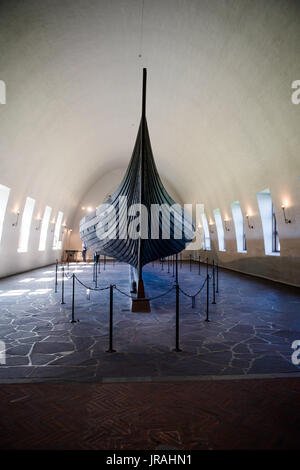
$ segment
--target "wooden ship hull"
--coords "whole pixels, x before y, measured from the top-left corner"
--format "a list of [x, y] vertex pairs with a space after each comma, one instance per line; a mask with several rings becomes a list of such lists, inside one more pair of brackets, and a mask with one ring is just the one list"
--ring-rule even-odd
[[[143, 69], [143, 97], [142, 116], [132, 156], [124, 177], [119, 187], [111, 197], [97, 208], [95, 212], [84, 217], [80, 222], [80, 236], [87, 249], [105, 255], [110, 256], [120, 261], [125, 262], [136, 268], [138, 281], [138, 299], [145, 298], [142, 269], [146, 264], [157, 259], [179, 253], [192, 241], [194, 234], [194, 227], [192, 219], [168, 194], [161, 181], [154, 161], [146, 119], [146, 69]], [[152, 208], [160, 206], [161, 212], [160, 217], [153, 217]], [[164, 231], [164, 227], [169, 227], [170, 231], [169, 236]], [[142, 210], [141, 205], [148, 210]], [[131, 214], [132, 207], [136, 208]]]

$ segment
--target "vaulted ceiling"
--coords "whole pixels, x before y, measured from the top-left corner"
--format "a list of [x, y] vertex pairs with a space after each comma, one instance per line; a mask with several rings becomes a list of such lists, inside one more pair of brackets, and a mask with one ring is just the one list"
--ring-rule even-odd
[[184, 202], [203, 202], [209, 210], [218, 207], [225, 210], [232, 201], [238, 199], [245, 205], [254, 198], [256, 192], [268, 188], [279, 196], [296, 200], [299, 194], [300, 156], [300, 107], [291, 103], [291, 82], [299, 78], [300, 36], [300, 3], [295, 0], [146, 0], [28, 0], [24, 2], [5, 0], [0, 3], [0, 78], [7, 84], [7, 104], [0, 107], [0, 127], [1, 183], [13, 188], [12, 196], [16, 205], [27, 195], [34, 197], [42, 210], [45, 204], [62, 210], [70, 219], [84, 195], [102, 175], [114, 169], [126, 167], [132, 151], [140, 118], [142, 67], [148, 67], [148, 92], [147, 115], [153, 149], [159, 171], [172, 184]]

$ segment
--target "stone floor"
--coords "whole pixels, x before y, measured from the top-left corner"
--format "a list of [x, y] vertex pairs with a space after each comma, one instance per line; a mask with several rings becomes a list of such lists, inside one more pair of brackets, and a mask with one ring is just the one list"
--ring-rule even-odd
[[[114, 346], [117, 352], [112, 354], [106, 352], [108, 345], [109, 291], [91, 292], [89, 301], [84, 287], [76, 281], [75, 306], [75, 317], [79, 322], [71, 324], [71, 279], [65, 282], [65, 305], [61, 305], [61, 286], [59, 281], [58, 294], [54, 293], [55, 267], [51, 266], [0, 280], [0, 338], [3, 350], [1, 354], [0, 377], [1, 382], [36, 381], [103, 381], [126, 380], [185, 380], [235, 376], [252, 377], [258, 375], [300, 374], [300, 367], [291, 363], [291, 343], [300, 337], [300, 294], [298, 289], [223, 270], [219, 274], [219, 292], [216, 305], [210, 304], [210, 322], [205, 321], [206, 294], [204, 289], [196, 299], [196, 306], [192, 308], [191, 298], [180, 294], [180, 345], [183, 352], [177, 353], [173, 351], [175, 340], [175, 289], [151, 302], [152, 313], [130, 313], [130, 298], [114, 290]], [[168, 273], [167, 264], [162, 269], [159, 263], [145, 267], [145, 282], [148, 296], [154, 297], [168, 291], [174, 283], [172, 272]], [[129, 295], [129, 269], [127, 265], [108, 263], [104, 272], [102, 264], [99, 279], [99, 287], [113, 284]], [[178, 270], [181, 289], [190, 294], [196, 292], [205, 280], [205, 265], [201, 266], [200, 277], [197, 264], [192, 266], [192, 272], [187, 264]], [[92, 265], [74, 264], [69, 267], [85, 285], [92, 286]]]

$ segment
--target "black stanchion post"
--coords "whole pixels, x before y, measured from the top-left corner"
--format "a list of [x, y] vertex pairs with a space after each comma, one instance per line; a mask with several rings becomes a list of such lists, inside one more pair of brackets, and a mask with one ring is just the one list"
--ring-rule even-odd
[[217, 278], [216, 287], [216, 293], [219, 293], [219, 268], [217, 263], [216, 268], [216, 280]]
[[206, 259], [206, 273], [208, 276], [208, 256]]
[[164, 270], [164, 260], [165, 259], [161, 258], [161, 270]]
[[169, 255], [167, 259], [168, 267], [168, 273], [170, 273], [170, 262]]
[[192, 270], [192, 256], [190, 253], [190, 273]]
[[62, 291], [61, 304], [65, 304], [64, 297], [64, 276], [65, 278], [64, 270], [64, 266], [62, 266]]
[[176, 254], [175, 257], [175, 282], [177, 286], [178, 284], [178, 254]]
[[172, 255], [172, 277], [174, 277], [174, 276], [175, 272], [174, 274], [175, 266], [174, 259], [174, 255]]
[[209, 322], [210, 321], [209, 318], [209, 275], [208, 273], [206, 279], [207, 285], [206, 308], [206, 317], [205, 321]]
[[95, 288], [97, 288], [97, 276], [98, 272], [97, 265], [98, 264], [96, 260], [95, 267]]
[[56, 265], [55, 280], [55, 293], [57, 293], [58, 279], [58, 261], [56, 258]]
[[215, 268], [214, 259], [213, 262], [212, 272], [213, 282], [213, 299], [212, 304], [216, 304], [215, 291]]
[[200, 276], [200, 262], [201, 264], [200, 255], [198, 258], [198, 273]]
[[114, 286], [112, 285], [110, 285], [110, 308], [109, 327], [109, 349], [105, 352], [107, 352], [111, 353], [116, 352], [113, 348], [113, 292]]
[[176, 345], [174, 351], [179, 352], [181, 352], [182, 351], [179, 346], [179, 285], [177, 284], [175, 285], [176, 291], [176, 335], [175, 339]]
[[75, 274], [73, 274], [72, 277], [72, 316], [71, 323], [76, 323], [75, 316]]

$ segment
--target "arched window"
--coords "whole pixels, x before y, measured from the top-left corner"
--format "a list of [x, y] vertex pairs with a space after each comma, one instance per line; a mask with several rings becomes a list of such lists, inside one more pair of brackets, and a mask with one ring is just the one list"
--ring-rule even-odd
[[231, 205], [232, 214], [234, 223], [236, 236], [237, 252], [246, 253], [246, 240], [244, 226], [244, 222], [242, 213], [239, 201], [234, 201]]
[[263, 231], [265, 251], [265, 255], [280, 255], [280, 245], [276, 217], [271, 196], [270, 191], [271, 190], [267, 189], [258, 193], [257, 192], [257, 197], [258, 205], [261, 217]]
[[225, 244], [224, 231], [222, 219], [220, 210], [218, 209], [216, 209], [213, 211], [216, 224], [217, 234], [218, 237], [219, 251], [225, 251]]
[[28, 245], [30, 233], [31, 224], [32, 220], [33, 212], [35, 204], [35, 200], [30, 197], [27, 197], [26, 200], [22, 216], [22, 220], [21, 225], [19, 243], [18, 252], [27, 252], [28, 250]]
[[2, 80], [0, 80], [0, 104], [6, 104], [6, 85], [4, 81]]
[[49, 225], [50, 218], [52, 210], [51, 207], [47, 206], [46, 205], [42, 221], [40, 238], [39, 245], [39, 251], [45, 251], [46, 245], [47, 234]]
[[0, 184], [0, 241], [1, 243], [2, 234], [3, 230], [4, 220], [6, 212], [7, 206], [8, 201], [10, 192], [10, 188]]
[[61, 249], [62, 245], [62, 241], [59, 240], [63, 216], [63, 212], [59, 211], [58, 214], [57, 218], [54, 232], [53, 245], [53, 249], [56, 250]]
[[203, 213], [201, 215], [203, 229], [204, 231], [204, 250], [211, 250], [211, 243], [209, 229], [206, 215], [207, 214]]

